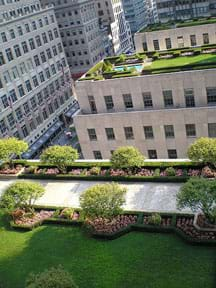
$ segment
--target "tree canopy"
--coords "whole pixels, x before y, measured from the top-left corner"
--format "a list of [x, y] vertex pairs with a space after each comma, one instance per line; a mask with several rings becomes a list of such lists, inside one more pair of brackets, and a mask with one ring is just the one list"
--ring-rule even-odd
[[17, 139], [18, 138], [12, 137], [10, 138], [6, 138], [0, 139], [0, 159], [3, 161], [9, 161], [12, 155], [20, 157], [22, 153], [26, 152], [28, 149], [28, 145], [25, 141]]
[[63, 173], [67, 172], [66, 171], [66, 166], [77, 159], [78, 159], [78, 151], [70, 146], [65, 146], [53, 145], [55, 146], [51, 146], [44, 150], [40, 157], [40, 159], [42, 162], [52, 164], [58, 167], [59, 170]]
[[125, 202], [125, 197], [126, 189], [122, 187], [116, 183], [108, 183], [106, 184], [99, 184], [91, 187], [84, 192], [80, 197], [80, 204], [83, 211], [86, 216], [91, 219], [98, 217], [110, 218], [121, 213], [122, 209], [121, 207]]
[[194, 161], [201, 161], [201, 162], [213, 164], [215, 167], [216, 165], [216, 139], [204, 137], [197, 139], [194, 143], [190, 145], [187, 152], [189, 159], [193, 160]]
[[9, 209], [7, 210], [12, 210], [16, 208], [32, 208], [32, 207], [37, 199], [43, 195], [45, 191], [44, 187], [40, 184], [35, 182], [25, 181], [18, 181], [16, 182], [11, 184], [6, 190], [3, 194], [0, 200], [0, 206]]
[[188, 207], [189, 208], [194, 212], [201, 210], [206, 217], [210, 222], [215, 222], [216, 224], [216, 181], [212, 181], [207, 179], [201, 178], [190, 178], [190, 180], [183, 185], [177, 195], [177, 205], [180, 209]]
[[117, 148], [113, 153], [111, 157], [111, 164], [113, 168], [124, 168], [141, 167], [143, 164], [144, 166], [144, 160], [145, 158], [138, 149], [132, 146], [124, 146]]

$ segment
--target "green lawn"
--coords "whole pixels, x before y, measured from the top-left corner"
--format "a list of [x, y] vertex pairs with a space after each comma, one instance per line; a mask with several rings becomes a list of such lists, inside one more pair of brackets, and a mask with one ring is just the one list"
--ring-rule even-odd
[[216, 55], [210, 54], [200, 54], [202, 55], [192, 56], [183, 56], [171, 59], [165, 59], [157, 60], [153, 61], [150, 67], [150, 68], [155, 69], [157, 69], [169, 67], [182, 66], [189, 64], [201, 64], [203, 63], [216, 64]]
[[209, 248], [205, 247], [191, 246], [185, 243], [174, 235], [134, 232], [112, 241], [100, 241], [95, 239], [89, 238], [81, 232], [80, 228], [76, 228], [55, 226], [43, 226], [32, 232], [17, 232], [8, 230], [1, 219], [0, 230], [0, 280], [3, 288], [24, 288], [24, 280], [30, 271], [39, 272], [50, 266], [61, 264], [72, 273], [76, 282], [80, 288], [191, 288], [212, 288], [216, 287], [216, 252], [214, 247]]

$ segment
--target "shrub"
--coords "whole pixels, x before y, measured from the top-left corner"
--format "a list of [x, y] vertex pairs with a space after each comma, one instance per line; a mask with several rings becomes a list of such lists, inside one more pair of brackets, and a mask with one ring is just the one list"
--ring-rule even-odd
[[194, 212], [201, 210], [209, 222], [214, 223], [216, 223], [216, 212], [215, 214], [216, 208], [216, 181], [211, 181], [207, 179], [201, 178], [191, 178], [188, 182], [183, 185], [177, 195], [177, 205], [180, 209], [188, 207]]
[[162, 218], [161, 218], [160, 214], [156, 213], [155, 213], [150, 216], [149, 217], [149, 224], [154, 225], [160, 225], [161, 223]]
[[0, 206], [9, 209], [7, 210], [12, 210], [16, 208], [21, 208], [32, 209], [33, 206], [36, 200], [44, 194], [45, 190], [43, 186], [41, 184], [32, 182], [22, 181], [17, 181], [19, 182], [12, 183], [6, 190], [0, 200]]
[[53, 214], [53, 218], [58, 218], [60, 215], [60, 210], [58, 209], [56, 210], [55, 210]]
[[78, 288], [78, 287], [74, 282], [73, 278], [72, 277], [68, 272], [64, 270], [62, 266], [59, 265], [57, 268], [53, 267], [48, 269], [43, 272], [36, 274], [33, 273], [29, 275], [26, 281], [26, 288], [74, 288]]
[[122, 146], [124, 147], [120, 147], [116, 150], [114, 152], [111, 157], [111, 164], [113, 168], [126, 168], [141, 167], [144, 163], [144, 157], [139, 150], [132, 146]]
[[80, 205], [86, 217], [93, 219], [97, 217], [110, 218], [122, 212], [121, 206], [125, 203], [125, 197], [126, 189], [121, 187], [118, 183], [108, 183], [106, 184], [99, 184], [91, 187], [84, 192], [80, 197]]
[[96, 166], [97, 167], [92, 167], [89, 171], [91, 175], [99, 175], [101, 171], [101, 168]]
[[74, 210], [73, 208], [65, 208], [65, 210], [64, 208], [60, 214], [60, 217], [68, 219], [72, 219], [73, 218]]
[[155, 176], [159, 177], [160, 175], [160, 169], [158, 168], [156, 168], [154, 172], [154, 176]]
[[165, 169], [166, 175], [169, 176], [176, 176], [176, 172], [174, 168], [173, 167], [169, 167]]

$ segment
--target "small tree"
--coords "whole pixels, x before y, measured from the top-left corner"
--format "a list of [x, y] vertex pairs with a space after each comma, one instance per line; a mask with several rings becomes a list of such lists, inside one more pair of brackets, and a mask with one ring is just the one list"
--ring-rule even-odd
[[19, 182], [12, 183], [6, 190], [2, 196], [0, 200], [0, 206], [9, 209], [7, 210], [12, 210], [16, 208], [20, 208], [31, 209], [37, 199], [43, 195], [45, 191], [44, 187], [41, 184], [33, 182], [23, 181], [17, 181]]
[[8, 138], [0, 139], [0, 158], [2, 161], [6, 161], [10, 162], [11, 167], [12, 165], [12, 161], [11, 156], [15, 156], [20, 158], [21, 154], [27, 151], [28, 149], [28, 145], [25, 141], [17, 139], [18, 138], [12, 137], [10, 138]]
[[52, 164], [58, 167], [59, 170], [63, 173], [67, 172], [66, 171], [66, 166], [77, 159], [78, 159], [78, 151], [70, 146], [62, 146], [54, 145], [56, 146], [51, 146], [46, 149], [41, 155], [40, 158], [42, 162]]
[[125, 202], [125, 197], [126, 189], [121, 187], [118, 183], [108, 183], [106, 184], [102, 184], [93, 186], [85, 191], [80, 197], [80, 204], [86, 217], [93, 219], [97, 217], [110, 218], [121, 213], [122, 209], [121, 207]]
[[189, 159], [193, 160], [194, 161], [201, 161], [205, 163], [209, 163], [215, 166], [216, 166], [216, 139], [214, 139], [202, 137], [197, 140], [192, 144], [190, 146], [187, 152]]
[[57, 268], [53, 267], [44, 271], [44, 272], [36, 274], [32, 273], [29, 275], [26, 281], [26, 288], [74, 288], [78, 288], [69, 272], [65, 271], [62, 266], [58, 266]]
[[188, 207], [194, 212], [198, 211], [196, 210], [201, 210], [207, 219], [211, 222], [216, 223], [216, 181], [211, 181], [207, 179], [199, 178], [191, 178], [188, 182], [183, 185], [177, 195], [177, 205], [180, 209]]
[[144, 165], [144, 161], [145, 157], [141, 154], [139, 150], [132, 146], [122, 146], [124, 147], [120, 147], [116, 150], [114, 152], [111, 157], [111, 163], [112, 167], [117, 168], [127, 168], [140, 167]]

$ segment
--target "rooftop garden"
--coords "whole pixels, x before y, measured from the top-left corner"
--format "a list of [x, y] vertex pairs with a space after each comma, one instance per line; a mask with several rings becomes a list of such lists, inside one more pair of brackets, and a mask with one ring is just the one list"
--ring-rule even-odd
[[205, 69], [216, 68], [216, 44], [211, 45], [206, 45], [201, 47], [191, 48], [172, 49], [165, 51], [149, 51], [128, 56], [123, 54], [119, 56], [109, 57], [98, 63], [87, 72], [79, 81], [92, 80], [94, 81], [108, 79], [112, 79], [128, 77], [134, 77], [142, 75], [163, 73], [184, 71], [189, 70], [196, 70]]
[[210, 17], [206, 18], [196, 18], [192, 20], [171, 21], [164, 23], [159, 23], [151, 24], [146, 27], [145, 27], [139, 31], [139, 33], [150, 32], [169, 29], [187, 27], [200, 25], [211, 24], [216, 23], [216, 17]]

